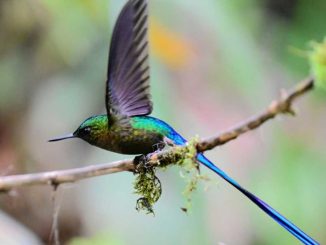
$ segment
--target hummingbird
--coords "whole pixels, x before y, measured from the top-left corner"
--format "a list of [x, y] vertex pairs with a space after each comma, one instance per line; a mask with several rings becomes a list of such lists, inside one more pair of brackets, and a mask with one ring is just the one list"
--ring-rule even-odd
[[[148, 60], [149, 56], [148, 47], [148, 0], [128, 0], [122, 9], [118, 17], [113, 30], [109, 52], [109, 56], [105, 94], [106, 114], [92, 116], [87, 119], [72, 133], [68, 135], [50, 140], [50, 142], [63, 140], [71, 138], [79, 138], [97, 147], [110, 151], [123, 154], [141, 155], [145, 155], [153, 152], [156, 145], [184, 145], [188, 142], [175, 130], [168, 124], [160, 119], [149, 116], [153, 110], [153, 106], [149, 89], [150, 87], [149, 83], [150, 77]], [[266, 203], [244, 188], [222, 170], [205, 157], [202, 153], [198, 153], [196, 157], [197, 161], [221, 177], [247, 197], [263, 211], [303, 243], [313, 245], [319, 243], [307, 235], [300, 229]]]

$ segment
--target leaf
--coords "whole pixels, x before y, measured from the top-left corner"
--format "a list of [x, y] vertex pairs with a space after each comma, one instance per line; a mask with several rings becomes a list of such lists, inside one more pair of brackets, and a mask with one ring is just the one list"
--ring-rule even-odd
[[323, 42], [319, 43], [317, 42], [311, 42], [312, 50], [309, 57], [310, 59], [310, 64], [312, 72], [315, 78], [315, 83], [317, 88], [321, 88], [325, 90], [326, 90], [326, 37], [325, 37]]

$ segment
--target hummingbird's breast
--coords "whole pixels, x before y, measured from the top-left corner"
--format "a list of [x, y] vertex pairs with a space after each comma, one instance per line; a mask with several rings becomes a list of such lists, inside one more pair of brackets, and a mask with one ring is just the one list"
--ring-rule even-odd
[[157, 150], [160, 144], [163, 143], [163, 134], [154, 130], [147, 129], [146, 127], [138, 128], [134, 127], [131, 125], [112, 125], [112, 126], [104, 137], [100, 137], [96, 144], [98, 146], [104, 149], [115, 152], [123, 154], [147, 154]]

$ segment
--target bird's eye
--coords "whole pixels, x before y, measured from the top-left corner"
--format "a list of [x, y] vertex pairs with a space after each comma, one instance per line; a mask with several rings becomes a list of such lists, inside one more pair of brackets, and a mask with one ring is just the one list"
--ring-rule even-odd
[[86, 127], [82, 130], [86, 133], [90, 133], [91, 132], [91, 128], [90, 127]]

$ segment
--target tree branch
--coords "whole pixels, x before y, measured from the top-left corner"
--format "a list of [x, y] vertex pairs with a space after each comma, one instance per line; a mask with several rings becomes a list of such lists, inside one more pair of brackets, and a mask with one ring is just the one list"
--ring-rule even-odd
[[[7, 176], [0, 177], [0, 192], [6, 192], [16, 187], [36, 185], [51, 185], [55, 187], [61, 184], [75, 182], [84, 179], [103, 175], [125, 171], [136, 172], [136, 167], [133, 160], [123, 160], [110, 163], [99, 164], [78, 168], [71, 169], [37, 173]], [[213, 149], [217, 146], [222, 145], [249, 131], [257, 128], [269, 120], [280, 114], [295, 114], [291, 107], [294, 100], [313, 89], [314, 82], [313, 78], [307, 78], [287, 92], [283, 92], [281, 98], [272, 102], [265, 111], [250, 118], [236, 126], [214, 137], [212, 137], [199, 141], [196, 146], [198, 152], [202, 152]], [[147, 164], [154, 166], [162, 164], [166, 165], [175, 163], [177, 160], [183, 158], [188, 146], [183, 146], [181, 147], [173, 147], [167, 150], [157, 153], [151, 154]]]

